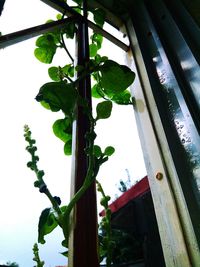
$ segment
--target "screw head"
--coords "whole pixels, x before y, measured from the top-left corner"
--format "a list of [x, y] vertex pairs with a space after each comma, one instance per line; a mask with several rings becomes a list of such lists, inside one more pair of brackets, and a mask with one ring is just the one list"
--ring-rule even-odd
[[162, 180], [163, 178], [163, 174], [160, 172], [159, 171], [156, 175], [156, 179], [158, 180]]

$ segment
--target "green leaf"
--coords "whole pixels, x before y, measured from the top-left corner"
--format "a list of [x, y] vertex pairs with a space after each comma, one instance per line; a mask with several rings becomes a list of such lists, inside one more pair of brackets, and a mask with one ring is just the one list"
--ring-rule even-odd
[[97, 53], [98, 49], [97, 45], [93, 44], [91, 44], [90, 43], [89, 48], [90, 57], [95, 57]]
[[60, 74], [59, 69], [58, 67], [50, 67], [48, 70], [48, 72], [49, 76], [52, 80], [57, 82], [61, 80], [60, 78]]
[[131, 103], [131, 95], [129, 91], [127, 90], [126, 90], [122, 92], [114, 95], [111, 99], [113, 101], [118, 104], [125, 105], [127, 105]]
[[[51, 110], [50, 105], [44, 101], [40, 101], [40, 104], [45, 108], [49, 110]], [[60, 111], [58, 110], [60, 109], [56, 110], [54, 111]]]
[[106, 148], [104, 152], [105, 155], [110, 156], [115, 152], [115, 151], [114, 147], [110, 146], [106, 147]]
[[72, 125], [70, 120], [66, 118], [64, 119], [60, 119], [55, 121], [53, 125], [53, 131], [56, 137], [57, 137], [63, 141], [64, 142], [66, 142], [72, 139]]
[[96, 8], [93, 12], [94, 18], [94, 20], [97, 25], [101, 27], [103, 27], [103, 25], [105, 21], [106, 14], [104, 10], [100, 8]]
[[52, 208], [45, 208], [47, 209], [43, 210], [41, 214], [39, 219], [38, 230], [38, 242], [42, 244], [46, 243], [45, 242], [44, 236], [50, 233], [56, 228], [58, 224], [56, 220], [52, 210], [50, 209]]
[[101, 89], [100, 85], [98, 83], [94, 85], [91, 90], [92, 90], [91, 93], [92, 91], [92, 96], [95, 98], [103, 98], [101, 97], [105, 95], [104, 94], [102, 90]]
[[76, 4], [80, 5], [82, 4], [82, 0], [73, 0], [73, 2], [78, 3]]
[[36, 40], [36, 46], [38, 46], [39, 47], [35, 49], [34, 53], [36, 58], [40, 61], [44, 63], [49, 64], [51, 63], [56, 52], [57, 46], [56, 44], [57, 40], [57, 35], [52, 33], [48, 33], [41, 36]]
[[103, 40], [103, 36], [101, 34], [95, 33], [90, 37], [92, 41], [93, 44], [94, 42], [97, 46], [99, 50], [100, 49], [102, 45]]
[[39, 92], [37, 96], [36, 95], [36, 100], [40, 102], [41, 101], [48, 103], [52, 111], [59, 111], [60, 109], [67, 115], [71, 115], [72, 112], [74, 108], [77, 98], [77, 92], [75, 88], [73, 83], [67, 83], [64, 81], [60, 81], [62, 82], [50, 82], [45, 84], [41, 87]]
[[93, 149], [93, 153], [97, 158], [101, 156], [102, 154], [102, 152], [100, 146], [96, 145], [94, 145]]
[[65, 65], [62, 69], [63, 73], [71, 77], [74, 77], [74, 68], [72, 64], [69, 64]]
[[60, 14], [57, 14], [56, 18], [58, 19], [56, 20], [61, 20], [63, 16], [63, 15], [59, 13]]
[[104, 62], [108, 60], [108, 57], [105, 56], [101, 57], [98, 53], [95, 57], [95, 60], [97, 64], [103, 63]]
[[52, 35], [50, 34], [46, 34], [44, 35], [43, 35], [38, 38], [37, 38], [36, 42], [36, 46], [41, 47], [55, 46], [54, 39]]
[[68, 251], [63, 252], [59, 253], [66, 257], [68, 257]]
[[51, 63], [56, 52], [56, 48], [54, 47], [39, 47], [34, 50], [34, 54], [37, 59], [43, 63], [48, 64], [50, 64]]
[[121, 65], [111, 60], [107, 60], [101, 67], [100, 69], [101, 75], [101, 84], [103, 88], [104, 88], [106, 93], [115, 95], [114, 94], [123, 92], [124, 91], [131, 85], [135, 78], [135, 73], [130, 70], [127, 66]]
[[63, 30], [63, 33], [65, 33], [67, 38], [73, 39], [74, 37], [75, 32], [76, 30], [75, 23], [74, 22], [71, 22], [67, 23], [67, 24]]
[[66, 155], [70, 156], [72, 153], [72, 140], [70, 140], [66, 142], [64, 146], [64, 151], [65, 155]]
[[97, 119], [105, 119], [109, 117], [110, 117], [112, 109], [112, 102], [110, 101], [104, 101], [100, 103], [99, 102], [96, 108], [97, 116], [96, 120]]

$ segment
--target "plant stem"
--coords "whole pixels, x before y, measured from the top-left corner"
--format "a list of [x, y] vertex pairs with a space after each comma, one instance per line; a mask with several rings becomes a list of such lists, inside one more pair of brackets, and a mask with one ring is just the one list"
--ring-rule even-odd
[[105, 211], [106, 227], [105, 226], [107, 241], [107, 254], [106, 263], [106, 267], [111, 267], [112, 259], [112, 250], [113, 252], [112, 243], [112, 236], [111, 219], [111, 211], [108, 205], [108, 200], [106, 195], [103, 189], [101, 184], [96, 179], [96, 185], [97, 183], [98, 190], [102, 195], [104, 200], [107, 200], [103, 202], [102, 205], [104, 207]]
[[72, 62], [73, 64], [74, 62], [74, 60], [66, 46], [63, 36], [63, 34], [61, 34], [61, 38], [62, 42], [61, 40], [60, 44], [65, 50]]
[[[66, 221], [67, 223], [66, 227], [69, 227], [69, 216], [72, 210], [76, 204], [80, 199], [86, 191], [91, 185], [92, 183], [95, 179], [98, 172], [99, 171], [95, 172], [95, 176], [94, 173], [94, 166], [95, 160], [93, 152], [94, 140], [95, 139], [89, 139], [88, 142], [88, 149], [89, 153], [88, 158], [88, 167], [87, 172], [85, 177], [84, 182], [80, 189], [75, 193], [70, 202], [68, 205], [63, 217], [65, 223]], [[94, 131], [94, 125], [95, 123], [91, 115], [91, 114], [87, 117], [89, 117], [90, 123], [90, 128], [89, 133], [93, 133]], [[69, 232], [69, 229], [64, 229], [64, 232]]]

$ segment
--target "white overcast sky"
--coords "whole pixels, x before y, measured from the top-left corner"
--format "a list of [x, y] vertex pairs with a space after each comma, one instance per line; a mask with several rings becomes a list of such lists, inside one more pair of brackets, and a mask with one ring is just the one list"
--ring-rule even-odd
[[[0, 159], [1, 165], [0, 208], [1, 212], [0, 229], [0, 264], [9, 261], [15, 261], [22, 267], [33, 266], [32, 256], [32, 246], [37, 240], [37, 225], [39, 216], [42, 210], [49, 206], [49, 201], [32, 186], [35, 178], [32, 172], [25, 166], [30, 157], [24, 149], [26, 145], [23, 136], [23, 125], [28, 123], [37, 142], [40, 159], [40, 166], [46, 173], [45, 180], [53, 194], [61, 196], [64, 205], [69, 198], [71, 158], [63, 155], [63, 143], [54, 136], [51, 130], [52, 125], [55, 120], [63, 117], [61, 113], [53, 113], [44, 109], [34, 99], [42, 85], [50, 80], [47, 73], [48, 65], [42, 64], [35, 59], [33, 54], [35, 39], [31, 40], [0, 50], [1, 95], [0, 114], [1, 129], [0, 134]], [[132, 107], [115, 106], [110, 120], [102, 120], [97, 127], [98, 138], [96, 142], [104, 148], [108, 145], [113, 145], [116, 149], [115, 153], [100, 171], [98, 178], [102, 183], [107, 194], [111, 195], [114, 200], [115, 193], [119, 194], [116, 185], [121, 178], [127, 180], [126, 169], [128, 169], [133, 183], [146, 175], [142, 154], [135, 124], [134, 113]], [[5, 34], [44, 23], [48, 19], [55, 19], [57, 12], [47, 6], [39, 0], [22, 0], [18, 1], [6, 0], [4, 10], [0, 19], [0, 31]], [[64, 251], [60, 244], [62, 238], [60, 231], [56, 231], [53, 235], [49, 236], [45, 245], [40, 247], [42, 260], [44, 258], [46, 267], [66, 264], [65, 258], [58, 253]], [[123, 63], [124, 52], [104, 40], [105, 47], [101, 54]], [[68, 59], [64, 54], [59, 54], [51, 65], [63, 65], [69, 63]], [[73, 43], [69, 48], [74, 51]]]

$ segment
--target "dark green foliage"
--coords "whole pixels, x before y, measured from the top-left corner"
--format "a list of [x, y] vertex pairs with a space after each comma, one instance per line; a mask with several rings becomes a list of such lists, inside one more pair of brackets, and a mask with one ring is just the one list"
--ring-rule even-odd
[[102, 156], [102, 152], [100, 146], [96, 145], [94, 145], [93, 150], [94, 155], [98, 158], [98, 157]]
[[79, 5], [80, 7], [82, 3], [82, 0], [72, 0]]
[[70, 22], [66, 24], [66, 26], [62, 31], [64, 34], [65, 32], [66, 37], [72, 39], [73, 39], [75, 34], [76, 28], [75, 24], [74, 22]]
[[96, 9], [92, 11], [94, 19], [95, 22], [98, 26], [103, 27], [103, 25], [105, 21], [106, 14], [104, 10], [100, 8], [96, 8]]
[[101, 85], [104, 89], [107, 94], [112, 95], [123, 92], [124, 91], [131, 85], [135, 78], [135, 75], [127, 66], [121, 65], [111, 60], [107, 60], [101, 67], [100, 69], [101, 75]]
[[68, 257], [68, 251], [64, 251], [66, 252], [62, 252], [61, 254], [66, 257]]
[[62, 69], [63, 74], [65, 74], [65, 75], [70, 77], [74, 77], [74, 68], [72, 64], [69, 64], [65, 65]]
[[105, 155], [110, 156], [115, 152], [115, 151], [114, 147], [110, 146], [106, 147], [106, 148], [104, 152]]
[[96, 84], [92, 87], [92, 96], [95, 98], [103, 98], [101, 97], [105, 95], [101, 88], [101, 87], [98, 83]]
[[110, 117], [112, 110], [112, 102], [110, 101], [105, 101], [98, 103], [98, 104], [96, 108], [97, 117], [97, 121], [99, 119], [105, 119]]
[[45, 208], [47, 209], [43, 210], [41, 214], [39, 219], [38, 230], [38, 242], [42, 244], [46, 243], [45, 242], [44, 236], [52, 232], [58, 225], [58, 223], [53, 212], [51, 208]]
[[[8, 267], [19, 267], [19, 265], [15, 262], [7, 262], [5, 266]], [[0, 264], [0, 266], [1, 266], [1, 265]], [[3, 266], [3, 265], [2, 264], [2, 266]]]
[[127, 90], [123, 91], [123, 92], [113, 95], [114, 96], [110, 99], [113, 101], [118, 104], [123, 105], [127, 105], [132, 104], [131, 99], [131, 95], [129, 91]]
[[[112, 237], [111, 241], [113, 246], [112, 256], [112, 260], [113, 264], [122, 264], [127, 263], [131, 261], [137, 260], [143, 257], [142, 250], [142, 242], [143, 241], [138, 238], [136, 238], [133, 232], [134, 231], [128, 230], [112, 229]], [[99, 234], [100, 254], [100, 261], [107, 257], [107, 241], [106, 234], [104, 230], [100, 230]]]
[[[97, 187], [97, 191], [99, 191], [101, 193], [102, 197], [100, 201], [100, 203], [103, 207], [105, 212], [105, 216], [102, 219], [99, 225], [99, 257], [101, 262], [106, 256], [106, 265], [107, 267], [111, 267], [112, 260], [113, 244], [112, 238], [111, 219], [111, 211], [109, 207], [108, 203], [110, 200], [110, 196], [107, 196], [104, 191], [101, 185], [98, 181], [96, 181]], [[103, 235], [100, 234], [103, 233]]]
[[97, 54], [98, 49], [97, 44], [96, 46], [93, 42], [93, 44], [90, 44], [89, 47], [90, 57], [95, 57]]
[[60, 72], [58, 67], [50, 67], [48, 70], [49, 77], [54, 81], [58, 82], [62, 80], [61, 79]]
[[64, 154], [70, 156], [72, 153], [72, 140], [69, 140], [65, 143], [64, 148]]
[[40, 102], [40, 101], [44, 101], [45, 102], [49, 105], [51, 110], [55, 112], [61, 110], [67, 115], [71, 115], [73, 111], [77, 98], [77, 92], [75, 88], [73, 83], [68, 84], [64, 81], [60, 81], [62, 82], [50, 82], [45, 84], [41, 87], [39, 92], [37, 96], [36, 95], [36, 100]]
[[96, 44], [98, 48], [99, 49], [100, 49], [102, 45], [103, 39], [102, 35], [98, 34], [99, 33], [94, 33], [90, 38], [92, 41], [92, 43]]
[[38, 265], [33, 267], [43, 267], [44, 265], [44, 261], [41, 261], [40, 258], [39, 253], [39, 249], [37, 243], [35, 243], [33, 247], [33, 252], [34, 256], [33, 261], [35, 261], [37, 264]]
[[66, 118], [64, 119], [60, 119], [55, 121], [53, 125], [53, 130], [54, 134], [64, 142], [66, 142], [72, 139], [72, 124], [70, 119]]

